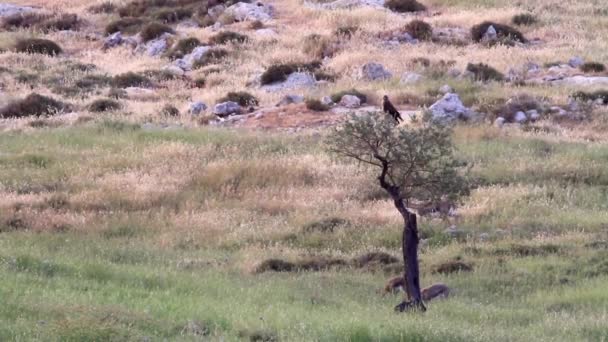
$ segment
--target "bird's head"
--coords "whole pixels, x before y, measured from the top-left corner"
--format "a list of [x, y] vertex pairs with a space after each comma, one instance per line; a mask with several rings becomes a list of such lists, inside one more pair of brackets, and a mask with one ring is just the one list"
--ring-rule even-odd
[[384, 101], [388, 101], [388, 96], [386, 95], [384, 95], [383, 98]]

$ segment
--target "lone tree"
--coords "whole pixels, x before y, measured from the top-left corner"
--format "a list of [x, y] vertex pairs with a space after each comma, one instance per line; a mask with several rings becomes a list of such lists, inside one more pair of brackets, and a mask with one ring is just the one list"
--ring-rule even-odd
[[407, 298], [394, 309], [399, 311], [426, 310], [421, 297], [418, 254], [418, 245], [419, 241], [416, 215], [407, 208], [413, 202], [437, 203], [438, 200], [449, 198], [454, 199], [466, 191], [465, 179], [459, 174], [457, 161], [453, 158], [453, 146], [450, 139], [451, 133], [449, 129], [441, 125], [427, 124], [414, 128], [396, 127], [391, 118], [381, 113], [371, 113], [368, 115], [354, 116], [328, 137], [328, 150], [347, 159], [359, 162], [378, 171], [379, 185], [390, 195], [396, 208], [404, 220], [402, 247], [404, 262], [404, 274]]

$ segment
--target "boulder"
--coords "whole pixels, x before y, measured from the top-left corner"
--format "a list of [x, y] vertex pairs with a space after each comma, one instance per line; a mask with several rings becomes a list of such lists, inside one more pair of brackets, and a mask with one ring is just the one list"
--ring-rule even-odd
[[113, 48], [122, 44], [123, 42], [123, 37], [121, 32], [115, 32], [106, 38], [104, 41], [103, 49], [105, 50], [106, 49]]
[[211, 48], [207, 46], [199, 46], [194, 49], [191, 53], [186, 55], [182, 58], [174, 61], [174, 65], [180, 68], [185, 71], [191, 71], [194, 63], [200, 60]]
[[581, 66], [585, 63], [583, 59], [584, 58], [578, 57], [580, 56], [575, 56], [568, 61], [568, 65], [572, 67], [573, 68], [577, 68]]
[[207, 106], [204, 102], [198, 101], [196, 102], [191, 103], [189, 108], [188, 113], [192, 115], [198, 115], [202, 113], [207, 110], [208, 107]]
[[151, 57], [155, 57], [159, 56], [163, 53], [169, 48], [169, 44], [168, 39], [173, 35], [166, 33], [160, 37], [156, 39], [151, 40], [144, 44], [140, 44], [136, 49], [136, 53], [144, 53]]
[[402, 75], [400, 79], [400, 83], [403, 84], [414, 84], [424, 79], [424, 76], [420, 74], [413, 72], [407, 72]]
[[276, 106], [283, 106], [291, 104], [296, 104], [304, 102], [304, 97], [300, 95], [285, 95], [281, 100]]
[[21, 6], [9, 4], [0, 4], [0, 18], [4, 17], [8, 17], [13, 15], [18, 14], [34, 11], [36, 9], [35, 8], [28, 6]]
[[289, 89], [301, 88], [305, 88], [312, 87], [316, 85], [316, 80], [313, 74], [302, 72], [296, 72], [289, 75], [285, 81], [262, 86], [262, 90], [263, 89], [268, 92], [276, 92]]
[[215, 105], [213, 112], [216, 115], [220, 117], [225, 117], [234, 114], [240, 113], [241, 108], [238, 103], [231, 101], [226, 102], [220, 103]]
[[163, 68], [164, 72], [165, 71], [169, 74], [177, 77], [181, 77], [185, 75], [185, 74], [184, 70], [177, 66], [173, 65], [168, 65]]
[[468, 120], [474, 116], [474, 112], [470, 109], [464, 106], [458, 94], [454, 93], [447, 93], [438, 101], [429, 107], [433, 121], [448, 123], [459, 119]]
[[361, 106], [361, 101], [357, 96], [351, 95], [345, 95], [341, 98], [340, 105], [347, 108], [357, 108]]
[[249, 3], [239, 2], [227, 8], [224, 13], [231, 15], [238, 21], [253, 21], [257, 20], [262, 21], [267, 21], [272, 19], [273, 10], [272, 6], [263, 4], [259, 2], [255, 3]]
[[361, 77], [365, 80], [369, 81], [384, 80], [391, 78], [392, 74], [381, 64], [373, 62], [369, 62], [362, 66], [361, 71]]

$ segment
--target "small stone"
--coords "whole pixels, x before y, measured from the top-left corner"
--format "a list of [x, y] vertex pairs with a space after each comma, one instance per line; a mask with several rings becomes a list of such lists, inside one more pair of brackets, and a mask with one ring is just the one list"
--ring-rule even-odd
[[531, 109], [533, 110], [530, 110], [526, 111], [526, 115], [530, 120], [531, 121], [535, 121], [539, 120], [541, 116], [537, 110]]
[[453, 91], [452, 86], [451, 88], [448, 84], [444, 85], [439, 88], [439, 92], [443, 94], [452, 93]]
[[112, 48], [118, 46], [123, 43], [123, 37], [121, 32], [115, 32], [106, 38], [104, 41], [103, 49], [107, 49]]
[[328, 106], [332, 106], [334, 103], [330, 96], [325, 96], [320, 99], [321, 103]]
[[577, 68], [581, 66], [585, 63], [583, 59], [581, 57], [577, 56], [575, 56], [568, 61], [568, 65], [573, 68]]
[[220, 117], [225, 117], [230, 115], [239, 113], [241, 109], [238, 103], [231, 101], [226, 102], [220, 103], [215, 105], [213, 112], [216, 115]]
[[506, 121], [505, 118], [501, 117], [498, 117], [494, 122], [494, 126], [499, 128], [503, 127]]
[[528, 119], [528, 118], [524, 112], [520, 111], [518, 111], [515, 115], [513, 119], [514, 122], [517, 123], [525, 123]]
[[190, 105], [189, 110], [188, 112], [192, 115], [198, 115], [207, 110], [207, 105], [203, 102], [198, 101], [191, 104]]
[[183, 69], [175, 65], [169, 65], [167, 66], [166, 66], [162, 69], [165, 71], [169, 74], [175, 76], [180, 77], [185, 75], [185, 73]]
[[482, 41], [487, 42], [494, 41], [498, 39], [497, 31], [496, 30], [493, 25], [490, 25], [484, 34], [482, 38]]
[[356, 108], [360, 107], [361, 103], [361, 101], [357, 96], [351, 95], [345, 95], [341, 98], [340, 105], [345, 107], [348, 108]]

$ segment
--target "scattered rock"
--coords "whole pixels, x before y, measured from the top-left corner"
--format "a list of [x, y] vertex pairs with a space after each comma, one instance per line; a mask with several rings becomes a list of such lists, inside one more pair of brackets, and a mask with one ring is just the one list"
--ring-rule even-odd
[[568, 61], [568, 65], [573, 68], [577, 68], [581, 66], [585, 63], [584, 59], [578, 56], [575, 56]]
[[448, 84], [444, 85], [439, 88], [439, 92], [443, 94], [452, 93], [453, 91], [452, 86], [451, 88]]
[[300, 95], [285, 95], [281, 100], [276, 106], [283, 106], [291, 104], [296, 104], [304, 102], [304, 97]]
[[184, 70], [177, 66], [173, 65], [168, 65], [163, 68], [164, 71], [171, 75], [179, 77], [185, 76], [183, 75], [185, 74]]
[[207, 110], [208, 107], [207, 106], [204, 102], [198, 101], [196, 102], [195, 102], [190, 105], [188, 113], [192, 115], [198, 115]]
[[498, 39], [498, 35], [496, 30], [493, 25], [490, 25], [487, 29], [482, 38], [482, 42], [490, 42], [495, 41]]
[[506, 121], [506, 119], [502, 117], [499, 117], [494, 121], [494, 125], [499, 128], [503, 127]]
[[316, 3], [312, 3], [308, 2], [307, 5], [310, 7], [314, 7], [332, 10], [339, 9], [348, 9], [358, 7], [368, 6], [369, 7], [384, 8], [385, 0], [336, 0], [334, 1], [320, 4]]
[[516, 112], [513, 118], [513, 122], [523, 124], [521, 123], [525, 123], [528, 119], [525, 113], [521, 111], [517, 111], [519, 112]]
[[470, 109], [464, 106], [458, 94], [453, 93], [449, 93], [444, 95], [441, 99], [431, 106], [429, 108], [432, 115], [432, 120], [440, 122], [451, 122], [459, 119], [468, 120], [474, 116], [474, 112]]
[[173, 35], [166, 33], [160, 37], [152, 40], [144, 44], [139, 45], [136, 49], [136, 53], [144, 53], [151, 57], [156, 57], [160, 55], [164, 52], [169, 48], [168, 38]]
[[226, 102], [220, 103], [215, 105], [213, 112], [216, 115], [220, 117], [224, 117], [235, 114], [240, 113], [241, 108], [238, 103], [231, 101]]
[[191, 53], [186, 55], [182, 58], [175, 61], [174, 65], [180, 68], [185, 71], [191, 71], [194, 63], [198, 61], [210, 50], [210, 46], [199, 46], [194, 49]]
[[262, 90], [263, 89], [268, 92], [276, 92], [289, 89], [301, 88], [305, 88], [312, 87], [316, 85], [316, 80], [313, 74], [302, 72], [294, 72], [289, 75], [285, 81], [262, 86]]
[[325, 96], [320, 99], [321, 103], [327, 106], [331, 106], [335, 104], [334, 103], [330, 96]]
[[341, 98], [340, 105], [347, 108], [357, 108], [361, 106], [361, 101], [357, 96], [351, 95], [345, 95]]
[[420, 74], [412, 72], [407, 72], [402, 75], [400, 81], [401, 84], [414, 84], [424, 79], [424, 76]]
[[4, 17], [8, 17], [13, 15], [18, 14], [34, 11], [36, 9], [35, 8], [27, 6], [21, 6], [9, 4], [0, 4], [0, 18]]
[[128, 87], [124, 89], [127, 95], [128, 99], [136, 101], [155, 101], [160, 98], [154, 90], [138, 87]]
[[369, 62], [362, 66], [361, 73], [361, 77], [365, 80], [369, 81], [384, 80], [391, 78], [392, 74], [381, 64], [373, 62]]
[[121, 32], [116, 32], [105, 38], [103, 48], [104, 50], [108, 49], [113, 48], [122, 44], [123, 42], [123, 37]]
[[537, 110], [533, 109], [531, 110], [525, 111], [526, 115], [530, 121], [536, 121], [540, 119], [540, 114]]
[[224, 13], [231, 15], [238, 21], [253, 21], [257, 20], [262, 21], [267, 21], [272, 19], [273, 10], [272, 6], [263, 4], [259, 2], [257, 3], [249, 3], [239, 2], [227, 8]]
[[207, 12], [209, 16], [213, 18], [217, 18], [222, 14], [225, 12], [226, 8], [224, 5], [220, 4], [219, 4], [209, 8]]

